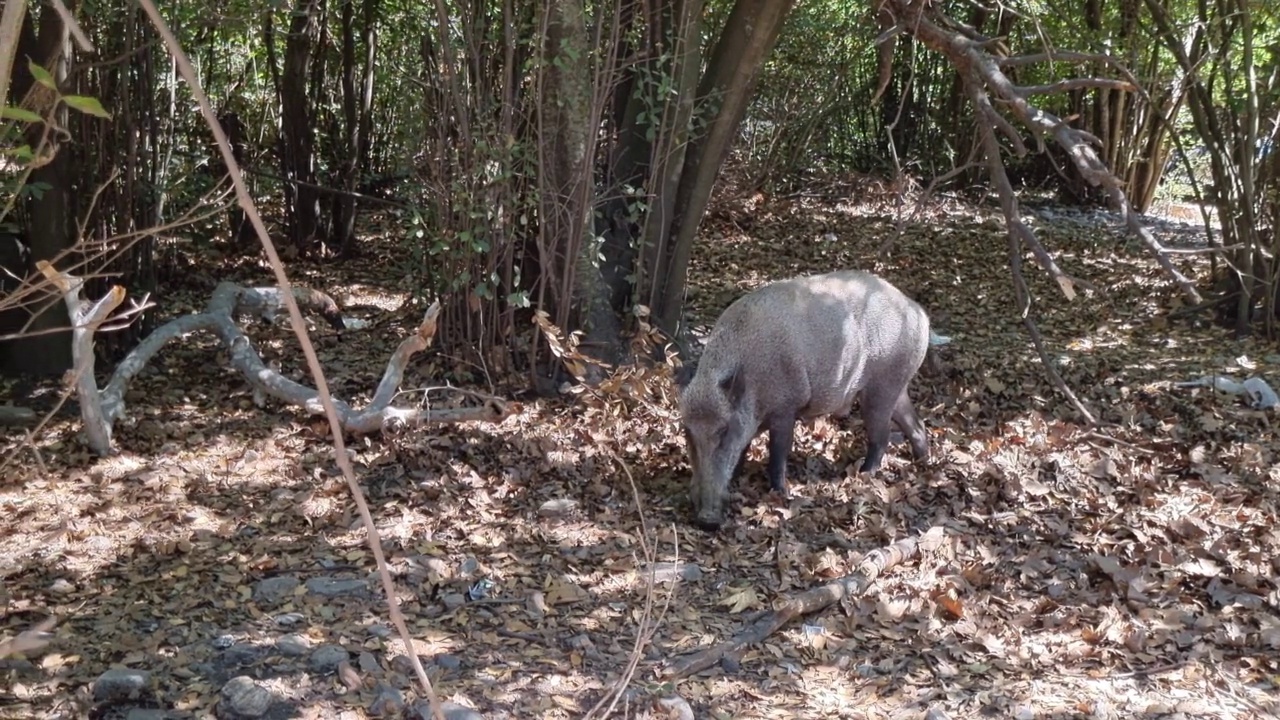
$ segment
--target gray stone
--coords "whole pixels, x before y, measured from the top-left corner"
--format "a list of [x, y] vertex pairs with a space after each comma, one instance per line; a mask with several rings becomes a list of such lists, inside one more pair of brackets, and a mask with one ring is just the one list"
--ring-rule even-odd
[[348, 579], [326, 578], [311, 578], [306, 583], [307, 592], [324, 597], [357, 596], [365, 596], [369, 594], [367, 582], [357, 579]]
[[298, 657], [306, 654], [311, 647], [311, 642], [303, 636], [292, 634], [281, 637], [275, 641], [275, 645], [277, 649], [281, 654], [292, 657]]
[[376, 694], [369, 707], [370, 714], [377, 716], [388, 716], [400, 714], [404, 706], [404, 699], [402, 694], [399, 690], [379, 681], [376, 686]]
[[[674, 582], [677, 578], [689, 582], [697, 582], [704, 576], [699, 565], [693, 563], [659, 562], [652, 566], [653, 577], [657, 583], [665, 583]], [[645, 572], [645, 580], [650, 573]]]
[[300, 584], [299, 578], [292, 575], [283, 575], [265, 579], [259, 582], [254, 590], [252, 598], [254, 602], [261, 606], [275, 606], [292, 597], [293, 592]]
[[361, 652], [358, 657], [358, 665], [362, 672], [373, 675], [380, 674], [382, 669], [374, 655], [368, 652]]
[[464, 595], [460, 593], [449, 593], [441, 596], [441, 601], [444, 605], [447, 611], [451, 611], [460, 607], [466, 603], [466, 599]]
[[281, 627], [292, 627], [304, 622], [305, 617], [302, 613], [296, 612], [290, 612], [275, 616], [273, 619], [276, 624]]
[[246, 676], [237, 676], [226, 683], [221, 689], [218, 706], [218, 714], [223, 717], [234, 718], [258, 718], [266, 714], [273, 700], [272, 694], [266, 689], [257, 684], [253, 679]]
[[253, 664], [263, 657], [266, 653], [266, 649], [249, 643], [241, 642], [233, 645], [224, 651], [222, 657], [222, 661], [231, 664], [243, 666]]
[[150, 691], [151, 675], [149, 671], [129, 668], [114, 668], [106, 671], [99, 676], [94, 684], [93, 696], [96, 702], [117, 702], [137, 698]]
[[538, 513], [544, 517], [562, 517], [570, 514], [577, 507], [578, 503], [575, 499], [568, 498], [548, 500], [540, 505]]
[[318, 647], [313, 651], [309, 659], [309, 664], [314, 672], [324, 672], [333, 671], [341, 662], [349, 660], [349, 653], [343, 646], [334, 644], [326, 644]]
[[433, 657], [432, 663], [444, 670], [455, 671], [461, 668], [462, 662], [457, 656], [445, 653], [441, 653]]
[[[440, 705], [446, 720], [484, 720], [483, 715], [467, 707], [451, 701], [442, 701]], [[426, 701], [417, 701], [411, 708], [407, 716], [415, 720], [436, 720], [431, 710], [430, 704]]]

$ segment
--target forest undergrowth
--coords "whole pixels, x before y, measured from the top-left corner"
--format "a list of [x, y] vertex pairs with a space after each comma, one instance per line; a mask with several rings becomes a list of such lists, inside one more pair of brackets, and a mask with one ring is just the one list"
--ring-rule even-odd
[[[955, 717], [1074, 718], [1260, 718], [1280, 712], [1280, 470], [1274, 411], [1252, 410], [1243, 398], [1172, 384], [1219, 373], [1280, 383], [1280, 346], [1235, 339], [1200, 315], [1173, 317], [1180, 296], [1142, 249], [1099, 214], [1027, 209], [1065, 272], [1096, 287], [1068, 302], [1030, 261], [1025, 264], [1041, 328], [1065, 381], [1107, 426], [1087, 432], [1049, 381], [1015, 311], [1002, 221], [992, 210], [950, 201], [908, 221], [883, 260], [876, 253], [898, 230], [891, 212], [848, 189], [803, 197], [721, 196], [707, 219], [689, 284], [694, 324], [708, 325], [738, 295], [771, 279], [844, 267], [875, 269], [921, 302], [950, 341], [911, 386], [916, 405], [931, 434], [934, 458], [920, 466], [896, 443], [877, 475], [851, 477], [864, 441], [857, 418], [798, 426], [788, 507], [766, 501], [763, 437], [756, 440], [724, 530], [711, 536], [688, 523], [687, 467], [668, 367], [626, 369], [602, 390], [560, 400], [521, 396], [522, 410], [499, 424], [444, 425], [351, 443], [417, 645], [439, 694], [492, 718], [581, 718], [622, 673], [641, 627], [656, 624], [616, 717], [666, 717], [649, 699], [678, 693], [700, 718], [920, 718], [928, 709]], [[131, 420], [116, 427], [117, 456], [94, 460], [85, 450], [69, 407], [35, 439], [40, 461], [8, 430], [3, 451], [16, 454], [0, 486], [0, 635], [12, 634], [52, 612], [60, 618], [55, 641], [41, 652], [0, 662], [0, 718], [84, 717], [94, 679], [111, 667], [145, 668], [153, 677], [146, 703], [185, 718], [207, 716], [232, 676], [249, 675], [274, 693], [268, 717], [361, 717], [394, 711], [414, 690], [347, 487], [332, 465], [324, 421], [272, 403], [260, 409], [211, 336], [195, 335], [168, 346], [128, 394]], [[357, 403], [372, 390], [391, 350], [422, 314], [410, 306], [394, 239], [368, 232], [365, 260], [289, 269], [295, 282], [323, 289], [375, 325], [341, 334], [318, 322], [312, 335], [336, 396]], [[653, 671], [678, 656], [729, 638], [778, 599], [853, 571], [862, 555], [934, 526], [946, 530], [944, 548], [891, 570], [865, 594], [796, 623], [709, 671], [665, 684]], [[200, 308], [218, 279], [269, 285], [267, 270], [244, 266], [234, 278], [197, 273], [198, 261], [158, 297], [165, 317]], [[249, 329], [265, 358], [309, 384], [291, 331], [284, 324]], [[401, 389], [439, 386], [444, 378], [485, 373], [431, 349], [421, 356]], [[1204, 241], [1194, 228], [1172, 224], [1158, 234], [1172, 246]], [[658, 562], [655, 611], [646, 615], [647, 545]], [[350, 661], [336, 672], [315, 657], [326, 644], [345, 647]], [[1186, 254], [1176, 260], [1191, 277], [1208, 276], [1205, 256]], [[37, 404], [59, 392], [53, 383], [34, 395]], [[512, 379], [490, 378], [501, 395]]]

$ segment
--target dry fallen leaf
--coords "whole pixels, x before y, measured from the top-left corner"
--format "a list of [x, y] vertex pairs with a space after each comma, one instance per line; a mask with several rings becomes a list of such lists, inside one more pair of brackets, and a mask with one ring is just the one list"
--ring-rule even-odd
[[761, 608], [762, 604], [753, 587], [747, 586], [732, 590], [716, 604], [728, 607], [729, 614], [737, 614], [749, 610]]

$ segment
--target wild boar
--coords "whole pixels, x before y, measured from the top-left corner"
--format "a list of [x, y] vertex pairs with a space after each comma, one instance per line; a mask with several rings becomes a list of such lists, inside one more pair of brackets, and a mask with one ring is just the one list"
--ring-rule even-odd
[[777, 281], [747, 294], [732, 303], [716, 321], [697, 367], [677, 373], [681, 417], [692, 471], [691, 496], [697, 526], [716, 531], [724, 521], [730, 481], [739, 474], [751, 439], [768, 430], [770, 489], [786, 497], [785, 473], [796, 421], [826, 415], [848, 417], [857, 398], [867, 437], [866, 453], [858, 472], [873, 472], [879, 468], [890, 437], [891, 422], [903, 430], [918, 461], [929, 457], [929, 437], [909, 398], [907, 388], [926, 355], [930, 337], [929, 318], [923, 308], [885, 280], [867, 272], [849, 270]]

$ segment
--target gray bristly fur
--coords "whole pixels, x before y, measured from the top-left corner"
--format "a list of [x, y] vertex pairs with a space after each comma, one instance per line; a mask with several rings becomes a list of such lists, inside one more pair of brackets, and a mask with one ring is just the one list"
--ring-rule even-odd
[[893, 425], [898, 425], [909, 441], [916, 460], [929, 457], [928, 435], [909, 398], [906, 388], [924, 360], [930, 338], [929, 319], [923, 308], [884, 279], [863, 271], [841, 271], [774, 282], [743, 296], [728, 307], [715, 324], [695, 372], [678, 375], [682, 419], [692, 471], [691, 492], [696, 525], [714, 531], [724, 522], [729, 485], [739, 472], [750, 442], [760, 432], [768, 431], [770, 489], [786, 497], [785, 473], [796, 421], [826, 415], [846, 418], [857, 398], [867, 435], [867, 452], [858, 472], [873, 472], [879, 468]]

